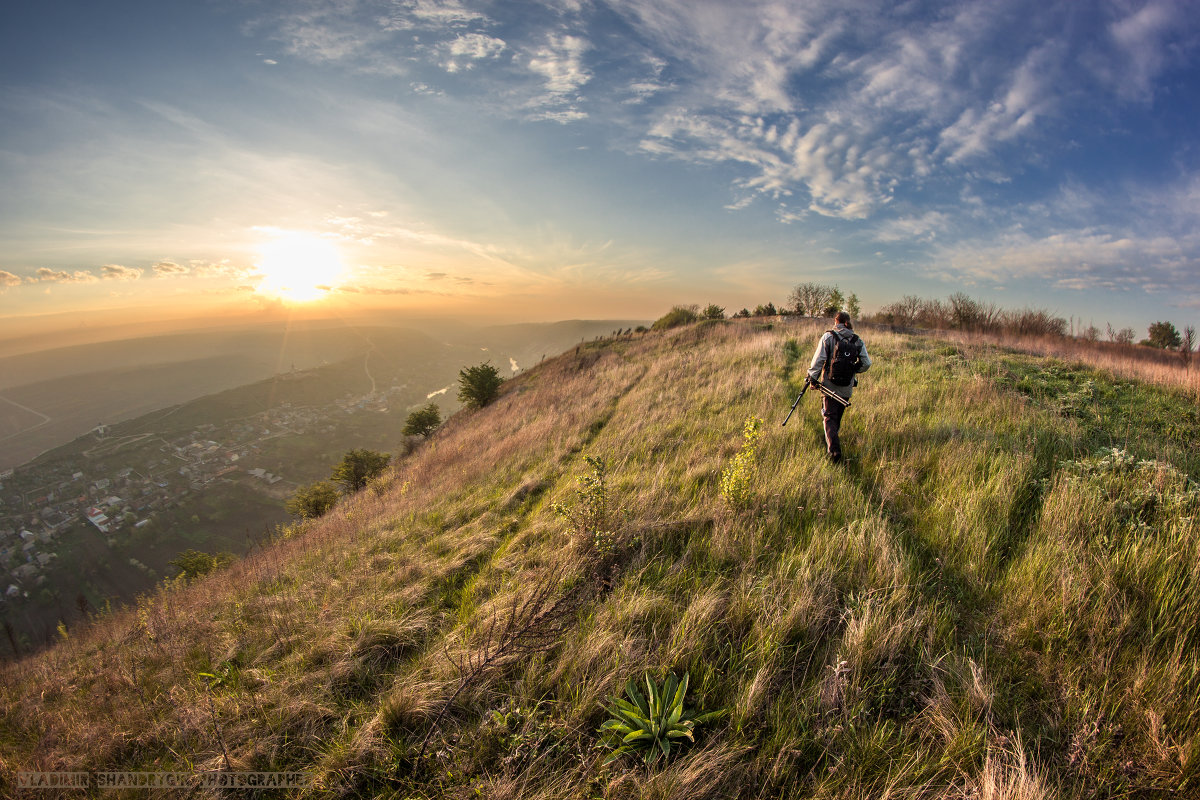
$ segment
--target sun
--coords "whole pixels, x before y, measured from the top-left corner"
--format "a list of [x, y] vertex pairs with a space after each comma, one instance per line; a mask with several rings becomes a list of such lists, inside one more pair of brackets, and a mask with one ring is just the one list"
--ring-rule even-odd
[[260, 249], [261, 258], [257, 266], [263, 277], [255, 290], [259, 294], [292, 303], [306, 303], [324, 299], [341, 279], [344, 269], [336, 246], [329, 240], [310, 233], [280, 231]]

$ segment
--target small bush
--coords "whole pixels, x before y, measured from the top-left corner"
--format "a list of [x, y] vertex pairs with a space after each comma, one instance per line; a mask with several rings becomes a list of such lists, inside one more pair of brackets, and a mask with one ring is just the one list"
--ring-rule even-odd
[[458, 399], [473, 408], [481, 408], [489, 404], [498, 396], [500, 387], [503, 381], [498, 369], [490, 363], [486, 363], [460, 370]]
[[699, 319], [698, 306], [693, 305], [687, 306], [675, 306], [666, 314], [653, 323], [651, 330], [659, 331], [666, 330], [694, 322]]
[[308, 486], [302, 487], [287, 501], [286, 510], [291, 515], [300, 519], [313, 519], [321, 516], [334, 506], [339, 498], [339, 493], [336, 486], [328, 481], [319, 481]]
[[182, 577], [189, 580], [199, 577], [229, 565], [236, 559], [232, 553], [222, 551], [214, 554], [188, 549], [167, 563], [179, 570]]
[[607, 464], [603, 458], [588, 456], [584, 459], [591, 469], [590, 473], [579, 476], [575, 503], [570, 506], [556, 503], [551, 506], [552, 511], [568, 519], [574, 537], [586, 548], [590, 548], [599, 558], [608, 558], [616, 552], [618, 536], [617, 515], [612, 508], [607, 485]]
[[332, 478], [336, 483], [341, 484], [345, 492], [349, 493], [357, 491], [365, 487], [370, 480], [380, 475], [390, 462], [390, 455], [365, 449], [354, 449], [346, 453], [340, 463], [335, 466]]
[[715, 304], [710, 304], [703, 310], [703, 318], [711, 320], [718, 320], [725, 319], [725, 308], [718, 306]]
[[406, 436], [418, 436], [427, 437], [440, 426], [442, 421], [439, 409], [436, 403], [430, 403], [422, 408], [412, 412], [408, 417], [402, 432]]
[[745, 507], [751, 499], [757, 474], [756, 444], [760, 436], [763, 422], [761, 418], [751, 417], [745, 421], [743, 432], [744, 441], [741, 450], [735, 455], [731, 464], [722, 474], [720, 481], [720, 494], [732, 507]]

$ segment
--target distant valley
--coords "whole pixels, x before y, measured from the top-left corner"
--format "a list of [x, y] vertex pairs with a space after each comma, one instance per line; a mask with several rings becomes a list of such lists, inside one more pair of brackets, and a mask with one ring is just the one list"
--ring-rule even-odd
[[[401, 328], [315, 326], [277, 338], [278, 332], [254, 330], [217, 338], [211, 345], [222, 354], [196, 358], [198, 342], [190, 335], [50, 351], [41, 367], [43, 380], [0, 389], [0, 427], [5, 463], [0, 472], [0, 609], [24, 648], [37, 647], [53, 635], [55, 623], [114, 602], [127, 602], [175, 572], [170, 562], [186, 549], [245, 555], [288, 519], [283, 503], [299, 487], [328, 476], [331, 465], [346, 451], [358, 447], [392, 453], [402, 446], [404, 421], [412, 409], [434, 401], [446, 416], [458, 408], [454, 385], [461, 368], [490, 360], [506, 376], [578, 342], [634, 324], [604, 321], [507, 326], [432, 336]], [[162, 357], [168, 350], [180, 356], [174, 363], [130, 364], [137, 355]], [[52, 373], [94, 364], [111, 355], [110, 368], [65, 375]], [[29, 376], [38, 372], [24, 355], [12, 360]], [[31, 462], [19, 454], [40, 452]]]

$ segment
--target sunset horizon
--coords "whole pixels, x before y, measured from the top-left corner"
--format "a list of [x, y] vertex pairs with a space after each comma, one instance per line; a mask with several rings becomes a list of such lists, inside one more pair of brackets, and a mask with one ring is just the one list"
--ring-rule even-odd
[[399, 315], [484, 317], [490, 320], [651, 317], [679, 303], [739, 307], [784, 302], [795, 283], [815, 281], [855, 292], [868, 313], [907, 294], [934, 298], [962, 292], [1005, 308], [1037, 307], [1087, 326], [1144, 329], [1159, 318], [1193, 326], [1200, 313], [1200, 151], [1195, 147], [1200, 26], [1185, 2], [959, 3], [891, 8], [890, 4], [609, 2], [488, 4], [456, 0], [364, 1], [345, 4], [28, 5], [5, 10], [0, 175], [8, 189], [0, 203], [0, 330], [40, 330], [54, 314], [115, 318], [250, 313], [283, 305], [327, 304], [332, 315], [391, 309]]

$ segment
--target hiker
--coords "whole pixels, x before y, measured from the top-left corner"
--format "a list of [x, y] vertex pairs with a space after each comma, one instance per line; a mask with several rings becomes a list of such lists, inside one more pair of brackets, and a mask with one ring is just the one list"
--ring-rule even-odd
[[[814, 385], [820, 384], [848, 401], [857, 382], [856, 374], [866, 371], [871, 363], [865, 344], [853, 331], [849, 313], [840, 310], [835, 317], [835, 327], [824, 334], [817, 347], [808, 370], [808, 382]], [[840, 422], [846, 406], [828, 397], [822, 397], [822, 414], [829, 457], [835, 464], [841, 460], [842, 454], [839, 436]]]

